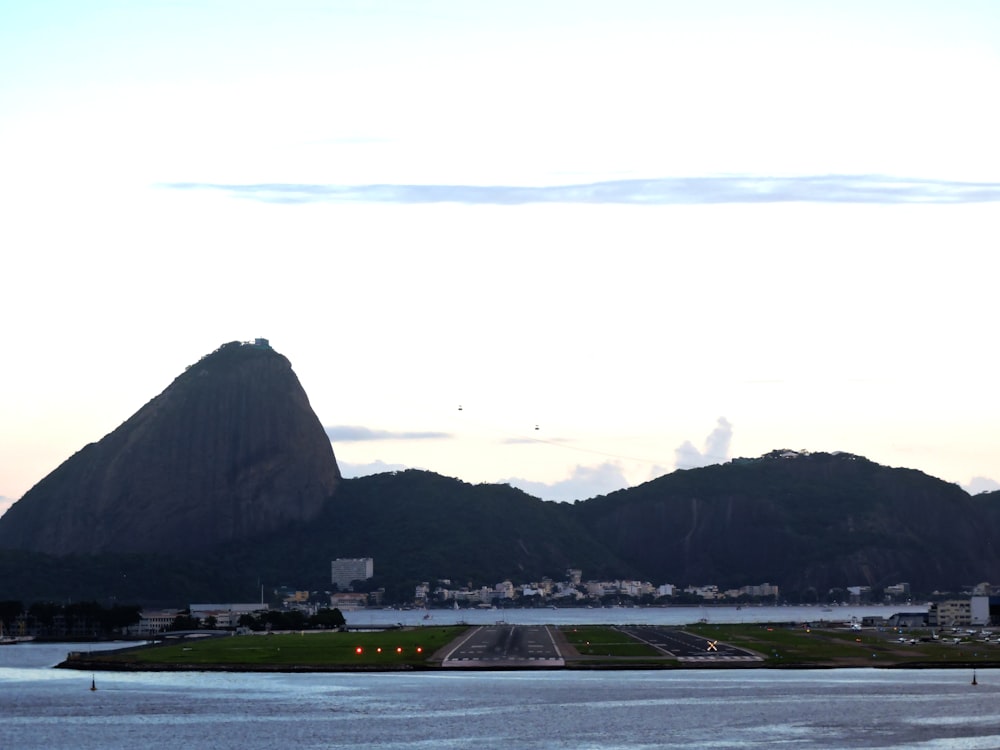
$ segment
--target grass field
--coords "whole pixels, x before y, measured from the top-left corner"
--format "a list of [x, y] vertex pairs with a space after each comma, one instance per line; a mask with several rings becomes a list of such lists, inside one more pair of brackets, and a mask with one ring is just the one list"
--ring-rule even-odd
[[819, 666], [897, 666], [916, 663], [939, 665], [1000, 662], [1000, 644], [968, 640], [959, 643], [931, 639], [931, 631], [906, 631], [904, 635], [892, 629], [880, 630], [866, 629], [861, 631], [761, 625], [702, 625], [685, 626], [686, 631], [759, 652], [770, 666], [814, 665]]
[[610, 626], [577, 626], [559, 628], [567, 640], [577, 651], [582, 656], [633, 657], [658, 657], [663, 656], [657, 650], [647, 644], [638, 641]]
[[372, 632], [309, 632], [291, 634], [253, 635], [186, 640], [180, 643], [152, 647], [101, 657], [110, 661], [125, 661], [141, 664], [182, 665], [214, 665], [225, 664], [243, 667], [266, 666], [294, 666], [397, 667], [405, 665], [422, 665], [441, 647], [457, 637], [465, 627], [426, 627], [413, 629]]
[[[146, 669], [319, 670], [388, 670], [436, 667], [430, 657], [468, 629], [464, 626], [423, 627], [375, 632], [312, 632], [191, 639], [148, 647], [71, 659], [64, 666], [91, 669]], [[933, 639], [929, 631], [855, 630], [760, 624], [720, 625], [703, 624], [684, 626], [686, 632], [753, 651], [765, 658], [760, 667], [958, 666], [1000, 666], [1000, 644], [973, 640], [958, 633], [952, 638]], [[564, 654], [568, 668], [680, 668], [678, 661], [608, 625], [559, 627], [560, 632], [577, 653]]]

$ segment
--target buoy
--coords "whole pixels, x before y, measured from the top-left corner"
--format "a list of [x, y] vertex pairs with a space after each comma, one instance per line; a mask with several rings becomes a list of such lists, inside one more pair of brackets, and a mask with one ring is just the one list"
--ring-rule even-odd
[[97, 690], [95, 680], [93, 676], [92, 677], [92, 682], [90, 688], [91, 691], [95, 691]]
[[976, 676], [976, 671], [974, 667], [974, 672], [971, 684], [975, 686], [975, 685], [979, 685], [978, 684]]

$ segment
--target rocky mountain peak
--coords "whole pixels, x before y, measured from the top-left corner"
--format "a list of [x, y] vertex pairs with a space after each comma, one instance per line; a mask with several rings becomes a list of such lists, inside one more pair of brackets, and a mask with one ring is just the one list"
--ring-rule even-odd
[[277, 531], [290, 523], [315, 519], [340, 482], [340, 472], [328, 438], [288, 360], [262, 339], [251, 342], [229, 342], [186, 369], [174, 382], [110, 434], [77, 452], [25, 494], [0, 520], [0, 548], [29, 549], [58, 555], [121, 552], [195, 553], [223, 543], [253, 538]]

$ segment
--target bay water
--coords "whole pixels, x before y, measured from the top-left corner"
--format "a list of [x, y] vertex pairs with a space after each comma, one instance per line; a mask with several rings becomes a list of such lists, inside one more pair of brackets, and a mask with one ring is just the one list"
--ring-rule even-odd
[[824, 670], [674, 670], [385, 673], [381, 674], [87, 673], [52, 668], [71, 650], [100, 649], [117, 644], [22, 644], [0, 648], [0, 748], [102, 750], [168, 747], [250, 750], [279, 747], [388, 749], [469, 748], [612, 750], [631, 748], [852, 748], [977, 749], [1000, 748], [1000, 670], [978, 670], [976, 686], [964, 669], [894, 670], [872, 668]]

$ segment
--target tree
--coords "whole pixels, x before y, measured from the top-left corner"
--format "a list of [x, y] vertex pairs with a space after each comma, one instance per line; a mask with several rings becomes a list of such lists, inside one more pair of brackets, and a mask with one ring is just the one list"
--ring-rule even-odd
[[188, 630], [197, 629], [200, 625], [199, 621], [191, 616], [190, 613], [185, 613], [181, 612], [175, 617], [169, 629], [172, 630]]
[[238, 622], [238, 626], [242, 628], [247, 628], [253, 630], [260, 630], [261, 625], [258, 619], [253, 614], [245, 613], [240, 615]]
[[91, 601], [68, 603], [63, 610], [66, 621], [66, 627], [68, 632], [96, 631], [100, 628], [103, 609], [97, 602]]
[[107, 610], [103, 610], [100, 614], [100, 622], [102, 630], [106, 632], [122, 631], [132, 625], [138, 624], [141, 619], [141, 607], [137, 605], [116, 605]]
[[42, 627], [45, 631], [49, 631], [53, 627], [56, 616], [62, 612], [62, 608], [57, 604], [49, 602], [36, 602], [29, 606], [28, 615], [35, 620], [36, 624]]
[[307, 623], [307, 618], [305, 613], [297, 609], [286, 611], [285, 616], [285, 628], [291, 630], [300, 630], [304, 629]]
[[343, 627], [346, 623], [344, 616], [338, 608], [331, 609], [325, 608], [319, 610], [316, 614], [311, 617], [309, 622], [311, 626], [315, 627], [330, 628], [338, 628]]
[[7, 628], [24, 612], [23, 603], [20, 601], [8, 600], [10, 601], [0, 601], [0, 620]]

